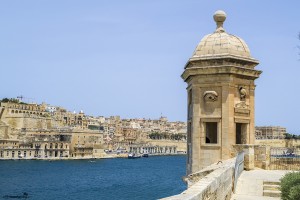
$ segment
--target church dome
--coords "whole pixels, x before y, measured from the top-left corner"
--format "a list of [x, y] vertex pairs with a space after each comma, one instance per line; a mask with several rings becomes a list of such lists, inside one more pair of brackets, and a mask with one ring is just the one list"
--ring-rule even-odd
[[221, 56], [234, 56], [247, 58], [251, 58], [250, 51], [246, 43], [240, 38], [234, 35], [226, 33], [223, 27], [223, 24], [226, 18], [226, 13], [223, 11], [217, 11], [214, 15], [214, 19], [217, 25], [217, 28], [215, 32], [211, 34], [206, 35], [201, 41], [198, 45], [191, 59], [196, 58], [218, 57]]

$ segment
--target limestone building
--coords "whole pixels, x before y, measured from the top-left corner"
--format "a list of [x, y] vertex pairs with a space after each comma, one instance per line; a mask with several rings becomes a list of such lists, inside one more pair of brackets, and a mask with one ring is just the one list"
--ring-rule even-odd
[[254, 144], [255, 137], [254, 116], [254, 95], [255, 87], [254, 80], [258, 78], [261, 73], [259, 70], [255, 70], [255, 66], [259, 64], [257, 60], [251, 57], [249, 49], [246, 43], [240, 38], [234, 35], [228, 34], [223, 27], [223, 23], [226, 18], [226, 14], [222, 11], [217, 11], [213, 17], [217, 25], [216, 30], [211, 34], [206, 35], [201, 41], [194, 52], [192, 57], [188, 61], [183, 72], [182, 77], [188, 85], [187, 89], [188, 99], [188, 155], [187, 174], [194, 173], [211, 164], [219, 161], [228, 159], [234, 156], [233, 145], [238, 144]]
[[258, 126], [260, 127], [256, 127], [256, 138], [257, 140], [262, 139], [284, 139], [287, 132], [286, 133], [286, 128], [278, 126]]

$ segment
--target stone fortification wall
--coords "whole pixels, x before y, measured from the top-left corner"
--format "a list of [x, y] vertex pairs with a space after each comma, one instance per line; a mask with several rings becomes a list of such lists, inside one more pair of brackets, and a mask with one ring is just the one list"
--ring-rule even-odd
[[11, 131], [10, 127], [4, 123], [5, 122], [0, 121], [0, 139], [9, 139], [9, 134]]
[[211, 165], [196, 173], [189, 175], [188, 182], [190, 187], [179, 195], [177, 195], [161, 199], [162, 200], [208, 200], [212, 199], [219, 200], [230, 200], [232, 193], [234, 178], [235, 158], [224, 161], [220, 164], [215, 164]]
[[[10, 116], [3, 119], [3, 121], [7, 123], [9, 126], [15, 129], [27, 128], [28, 129], [47, 129], [48, 127], [46, 118], [40, 117], [19, 116], [18, 116]], [[24, 114], [19, 114], [22, 115]]]
[[19, 129], [23, 128], [30, 129], [50, 129], [54, 127], [59, 127], [60, 124], [55, 120], [52, 118], [39, 115], [35, 114], [21, 113], [13, 113], [9, 112], [6, 108], [1, 118], [1, 120], [14, 129]]
[[256, 139], [255, 144], [260, 145], [264, 145], [274, 147], [300, 147], [300, 140], [298, 139], [274, 139], [270, 140], [272, 139], [268, 139], [266, 140], [257, 140]]
[[12, 128], [4, 122], [0, 120], [0, 139], [20, 139], [24, 138], [25, 135], [20, 133], [20, 131], [13, 128]]
[[185, 141], [168, 140], [148, 140], [147, 142], [152, 145], [154, 146], [158, 145], [156, 146], [175, 146], [177, 147], [177, 151], [186, 152], [187, 150], [187, 142]]

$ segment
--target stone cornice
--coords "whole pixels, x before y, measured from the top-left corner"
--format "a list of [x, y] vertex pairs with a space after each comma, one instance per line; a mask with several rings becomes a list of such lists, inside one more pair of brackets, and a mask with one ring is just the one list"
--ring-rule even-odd
[[226, 66], [206, 67], [194, 67], [186, 68], [182, 75], [181, 76], [184, 80], [185, 82], [190, 76], [203, 75], [209, 75], [226, 74], [239, 75], [248, 77], [248, 78], [253, 80], [259, 77], [259, 75], [263, 72], [261, 71], [243, 67], [229, 66], [228, 65]]
[[259, 62], [259, 61], [253, 58], [238, 56], [227, 54], [221, 54], [217, 55], [207, 55], [203, 56], [193, 57], [189, 59], [185, 66], [185, 69], [191, 67], [195, 64], [198, 66], [206, 66], [219, 65], [230, 64], [241, 65], [247, 67], [253, 68], [260, 63]]

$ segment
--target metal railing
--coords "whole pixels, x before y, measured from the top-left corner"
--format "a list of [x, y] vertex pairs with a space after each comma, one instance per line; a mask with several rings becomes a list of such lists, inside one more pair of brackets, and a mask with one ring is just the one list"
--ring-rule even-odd
[[300, 170], [300, 148], [293, 147], [291, 148], [285, 148], [279, 147], [281, 148], [271, 148], [270, 151], [270, 169], [273, 170]]
[[237, 182], [239, 177], [244, 169], [244, 152], [242, 151], [237, 154], [236, 159], [234, 171], [234, 192], [235, 194]]

